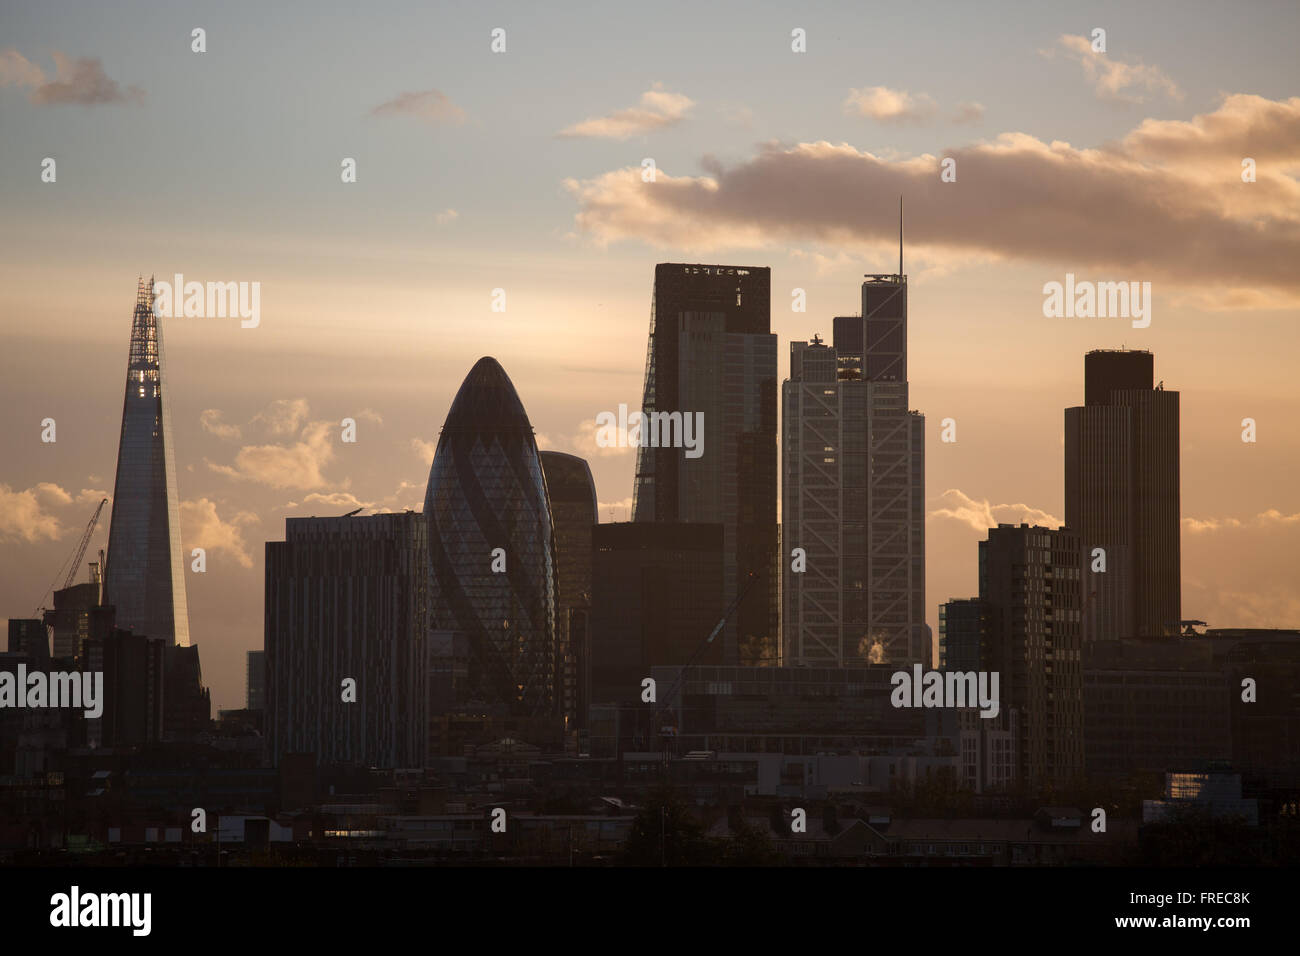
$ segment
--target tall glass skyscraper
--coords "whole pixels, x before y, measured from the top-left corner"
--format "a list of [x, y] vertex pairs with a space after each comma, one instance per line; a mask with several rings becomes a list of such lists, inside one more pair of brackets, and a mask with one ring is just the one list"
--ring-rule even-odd
[[116, 607], [116, 625], [138, 634], [185, 646], [190, 645], [186, 595], [182, 560], [176, 477], [160, 323], [153, 309], [153, 279], [139, 279], [131, 332], [128, 365], [105, 578], [105, 603]]
[[558, 709], [556, 615], [557, 593], [554, 534], [543, 471], [531, 425], [511, 381], [495, 358], [483, 357], [471, 369], [452, 404], [441, 433], [429, 476], [424, 511], [428, 525], [432, 582], [431, 629], [464, 633], [469, 644], [469, 692], [485, 709], [516, 717], [553, 717]]
[[722, 632], [725, 663], [753, 666], [777, 664], [779, 618], [777, 599], [777, 413], [776, 336], [770, 332], [770, 268], [661, 262], [656, 266], [642, 410], [647, 414], [703, 414], [703, 449], [699, 457], [689, 457], [683, 447], [639, 446], [634, 490], [633, 521], [720, 523], [724, 530], [724, 608], [754, 574], [762, 575], [763, 585], [751, 589]]

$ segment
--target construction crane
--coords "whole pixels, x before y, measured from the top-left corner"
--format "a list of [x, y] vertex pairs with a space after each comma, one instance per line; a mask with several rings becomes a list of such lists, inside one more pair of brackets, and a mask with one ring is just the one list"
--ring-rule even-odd
[[704, 652], [708, 649], [749, 592], [762, 577], [756, 572], [750, 572], [747, 580], [708, 636], [700, 643], [687, 661], [680, 669], [676, 678], [666, 694], [658, 695], [658, 699], [664, 701], [654, 715], [652, 726], [659, 726], [662, 752], [662, 770], [666, 780], [673, 741], [677, 733], [677, 723], [662, 723], [668, 716], [669, 704], [684, 682], [688, 670]]
[[[67, 577], [63, 577], [64, 566], [60, 567], [54, 582], [41, 598], [42, 606], [45, 598], [54, 590], [54, 586], [62, 576], [63, 582], [60, 589], [66, 589], [72, 585], [79, 567], [84, 556], [104, 506], [109, 499], [103, 498], [99, 503], [83, 534], [67, 568]], [[42, 607], [38, 607], [33, 616], [38, 615]]]

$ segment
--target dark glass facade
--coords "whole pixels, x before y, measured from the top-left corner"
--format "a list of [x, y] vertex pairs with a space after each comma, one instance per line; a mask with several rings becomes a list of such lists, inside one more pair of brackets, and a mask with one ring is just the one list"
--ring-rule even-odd
[[[651, 667], [688, 663], [718, 622], [723, 612], [723, 529], [722, 525], [669, 522], [635, 522], [598, 524], [593, 533], [593, 605], [591, 625], [593, 700], [599, 703], [640, 701], [641, 681], [650, 675]], [[700, 654], [697, 663], [723, 664], [723, 650], [720, 636]]]
[[[276, 766], [293, 753], [315, 753], [320, 763], [387, 768], [420, 766], [424, 758], [425, 733], [427, 549], [423, 516], [414, 511], [363, 516], [286, 518], [285, 542], [266, 542], [264, 654], [262, 658], [268, 756]], [[354, 680], [355, 700], [343, 700], [343, 680]], [[253, 663], [250, 659], [250, 707], [252, 703]]]
[[724, 530], [724, 606], [757, 573], [764, 581], [750, 590], [722, 634], [724, 661], [735, 664], [774, 666], [779, 654], [777, 523], [777, 375], [776, 336], [770, 332], [770, 268], [661, 262], [656, 266], [642, 408], [645, 413], [702, 413], [704, 436], [702, 455], [692, 460], [680, 447], [639, 447], [632, 518], [637, 522], [721, 523]]
[[580, 726], [590, 699], [589, 628], [592, 582], [592, 532], [597, 520], [597, 503], [593, 477], [587, 461], [579, 457], [554, 451], [543, 451], [540, 455], [546, 482], [556, 541], [557, 614], [556, 623], [561, 711], [569, 726]]
[[[515, 389], [497, 360], [485, 356], [471, 369], [452, 404], [441, 433], [430, 473], [425, 503], [432, 580], [431, 629], [464, 633], [470, 654], [467, 690], [479, 710], [521, 717], [556, 716], [558, 707], [555, 542], [543, 471], [532, 429]], [[505, 571], [493, 571], [493, 551], [504, 550]]]
[[182, 558], [172, 432], [168, 410], [161, 325], [153, 309], [153, 280], [140, 279], [133, 317], [105, 580], [105, 603], [115, 606], [117, 626], [184, 646], [189, 646], [188, 616]]
[[982, 669], [983, 654], [981, 650], [984, 628], [982, 604], [978, 598], [966, 599], [953, 599], [939, 607], [939, 667], [946, 670], [961, 671], [978, 671]]

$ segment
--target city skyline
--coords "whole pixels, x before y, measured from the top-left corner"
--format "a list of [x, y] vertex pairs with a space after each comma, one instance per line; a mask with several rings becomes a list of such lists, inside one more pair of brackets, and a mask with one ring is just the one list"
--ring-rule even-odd
[[[167, 319], [183, 550], [207, 548], [208, 571], [187, 575], [193, 641], [204, 648], [204, 673], [223, 709], [242, 701], [243, 653], [261, 645], [262, 542], [278, 538], [286, 516], [420, 506], [435, 431], [459, 381], [478, 356], [492, 353], [509, 369], [539, 435], [537, 444], [589, 460], [603, 520], [629, 518], [635, 454], [594, 445], [595, 415], [640, 399], [653, 262], [754, 262], [771, 268], [778, 383], [788, 377], [786, 343], [832, 333], [832, 319], [852, 309], [862, 274], [894, 268], [897, 193], [907, 194], [912, 404], [928, 415], [926, 620], [937, 634], [938, 604], [977, 592], [973, 544], [996, 522], [1064, 523], [1061, 410], [1080, 401], [1084, 353], [1094, 348], [1149, 348], [1168, 387], [1181, 392], [1183, 612], [1222, 625], [1290, 626], [1300, 617], [1300, 596], [1277, 554], [1297, 553], [1300, 509], [1291, 475], [1300, 459], [1300, 407], [1289, 381], [1297, 312], [1276, 265], [1291, 249], [1296, 113], [1290, 77], [1266, 48], [1293, 31], [1295, 12], [1263, 9], [1249, 34], [1222, 17], [1189, 24], [1176, 46], [1147, 17], [1104, 9], [1115, 63], [1147, 65], [1178, 87], [1135, 85], [1124, 102], [1105, 102], [1063, 36], [1083, 36], [1090, 24], [1033, 10], [1022, 13], [1026, 37], [987, 37], [990, 51], [1033, 48], [1025, 69], [1067, 97], [1068, 123], [1059, 103], [1009, 78], [985, 74], [978, 90], [932, 73], [944, 55], [977, 71], [956, 37], [971, 25], [959, 10], [937, 28], [934, 51], [913, 67], [893, 52], [865, 73], [846, 44], [807, 22], [817, 82], [790, 72], [757, 81], [752, 102], [697, 69], [671, 71], [639, 53], [617, 89], [584, 90], [568, 75], [538, 80], [563, 102], [505, 133], [499, 111], [539, 59], [614, 26], [617, 17], [562, 29], [513, 13], [510, 51], [480, 91], [449, 86], [438, 69], [389, 70], [355, 91], [332, 85], [330, 119], [309, 117], [310, 135], [281, 162], [258, 150], [237, 162], [199, 126], [211, 156], [178, 169], [125, 146], [168, 114], [164, 132], [187, 111], [163, 77], [189, 66], [185, 44], [153, 65], [131, 53], [149, 38], [113, 28], [95, 11], [64, 30], [33, 10], [6, 20], [6, 47], [49, 75], [49, 48], [98, 59], [124, 100], [96, 105], [36, 103], [8, 55], [0, 111], [7, 132], [0, 154], [15, 174], [0, 185], [14, 227], [0, 240], [5, 270], [4, 447], [14, 450], [0, 479], [1, 595], [13, 615], [27, 612], [69, 551], [99, 497], [111, 497], [126, 299], [139, 272], [263, 283], [263, 320], [255, 330], [221, 319]], [[1157, 176], [1200, 185], [1226, 205], [1220, 218], [1193, 221], [1222, 229], [1224, 264], [1197, 280], [1178, 268], [1176, 238], [1119, 262], [1100, 254], [1091, 234], [1028, 250], [1057, 228], [1076, 175], [1107, 158], [1149, 189]], [[1155, 320], [1144, 330], [1117, 319], [1045, 319], [1041, 288], [1066, 276], [1155, 282]], [[720, 184], [720, 200], [681, 217], [679, 238], [664, 237], [662, 209], [630, 215], [609, 170], [640, 170], [654, 156], [668, 194], [689, 195], [700, 180]], [[1012, 173], [1041, 193], [1020, 239], [992, 229], [985, 247], [967, 235], [997, 212], [947, 200], [940, 189], [1006, 189]], [[416, 171], [393, 158], [403, 151], [437, 169], [480, 167], [458, 199], [449, 179], [412, 207], [401, 200]], [[778, 195], [791, 179], [819, 182], [821, 198], [778, 217], [737, 200], [746, 181]], [[236, 83], [215, 42], [203, 68], [227, 84], [210, 109], [226, 122], [254, 88]], [[430, 118], [380, 106], [435, 85], [466, 114]], [[788, 50], [788, 14], [765, 10], [745, 25], [744, 44]], [[643, 98], [663, 120], [616, 139], [586, 120], [613, 116]], [[115, 197], [150, 193], [178, 214], [164, 235]], [[691, 40], [737, 57], [720, 17], [705, 12]], [[1228, 249], [1259, 216], [1273, 226], [1273, 252]], [[1134, 224], [1113, 193], [1084, 193], [1116, 233]], [[1240, 139], [1258, 142], [1259, 182], [1240, 182]], [[856, 230], [817, 218], [852, 194]], [[257, 106], [248, 121], [271, 144], [279, 112]], [[910, 93], [915, 115], [891, 112], [876, 86]], [[1178, 158], [1190, 136], [1208, 140], [1215, 163]], [[953, 110], [971, 97], [984, 105], [983, 117], [954, 125]], [[958, 182], [939, 184], [938, 154], [957, 156]], [[442, 38], [451, 70], [467, 56], [459, 35]], [[535, 165], [510, 159], [512, 136], [532, 144]], [[339, 159], [358, 156], [358, 183], [338, 182]], [[191, 25], [163, 17], [145, 30], [187, 35]], [[262, 25], [269, 37], [293, 35], [289, 13]], [[358, 422], [356, 446], [334, 440], [343, 417]], [[320, 176], [286, 193], [285, 167]], [[319, 54], [289, 45], [276, 71]], [[58, 443], [39, 445], [39, 421], [57, 419]], [[53, 262], [82, 262], [78, 283], [64, 282]], [[59, 159], [57, 183], [40, 182], [40, 159]], [[1188, 49], [1231, 66], [1189, 69]], [[103, 162], [92, 170], [79, 158], [95, 136]], [[1260, 423], [1257, 445], [1239, 440], [1245, 417]], [[954, 417], [958, 442], [941, 444], [939, 422]], [[248, 30], [230, 25], [243, 50], [261, 48]], [[807, 313], [790, 312], [791, 290], [806, 291]], [[504, 314], [490, 311], [494, 288], [510, 297]], [[1055, 156], [1063, 163], [1054, 180], [1037, 161]], [[845, 180], [824, 175], [839, 160], [849, 165]], [[59, 389], [32, 369], [58, 369]], [[108, 539], [102, 522], [90, 553]], [[348, 188], [371, 189], [359, 205]]]
[[[648, 878], [705, 919], [719, 876], [763, 886], [823, 869], [848, 910], [864, 870], [896, 918], [943, 910], [933, 941], [978, 930], [1276, 929], [1286, 870], [1300, 857], [1300, 111], [1297, 0], [1061, 0], [579, 3], [251, 0], [13, 0], [0, 5], [0, 607], [0, 863], [17, 932], [98, 927], [103, 937], [192, 938], [197, 900], [227, 902], [207, 937], [249, 940], [266, 921], [240, 901], [312, 915], [322, 899], [348, 899], [347, 912], [294, 923], [298, 944], [432, 924], [430, 899], [451, 899], [458, 923], [564, 920], [590, 879], [605, 894]], [[569, 919], [605, 940], [626, 936], [625, 906]], [[523, 880], [527, 894], [477, 890], [478, 878]]]

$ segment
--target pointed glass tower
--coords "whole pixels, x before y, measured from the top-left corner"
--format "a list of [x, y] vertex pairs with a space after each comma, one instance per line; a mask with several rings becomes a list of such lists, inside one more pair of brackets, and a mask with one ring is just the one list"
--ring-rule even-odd
[[140, 634], [188, 647], [189, 642], [187, 605], [183, 572], [175, 470], [164, 370], [162, 332], [153, 308], [153, 279], [139, 281], [133, 318], [105, 579], [105, 603], [116, 606], [116, 624]]

